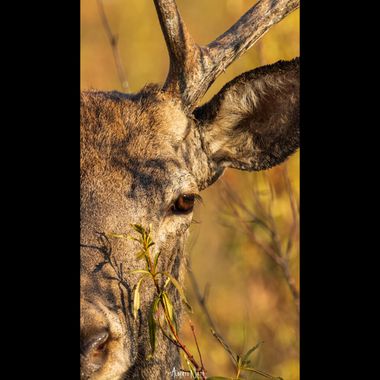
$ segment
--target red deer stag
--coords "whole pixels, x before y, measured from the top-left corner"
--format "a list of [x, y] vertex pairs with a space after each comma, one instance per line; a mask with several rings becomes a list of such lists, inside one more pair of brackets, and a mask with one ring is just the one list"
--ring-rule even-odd
[[[194, 201], [198, 193], [216, 181], [228, 167], [251, 171], [263, 170], [281, 163], [299, 147], [299, 59], [279, 62], [244, 73], [229, 82], [205, 105], [198, 104], [215, 79], [274, 25], [299, 6], [299, 0], [260, 0], [226, 32], [206, 46], [197, 45], [187, 30], [174, 0], [154, 0], [155, 5], [170, 57], [169, 73], [163, 86], [147, 85], [139, 93], [129, 94], [117, 92], [88, 91], [81, 94], [81, 353], [81, 378], [96, 380], [143, 379], [169, 379], [173, 367], [180, 368], [179, 348], [161, 334], [157, 334], [156, 350], [150, 358], [151, 349], [148, 324], [149, 313], [155, 294], [155, 289], [147, 284], [142, 286], [139, 311], [135, 317], [133, 290], [139, 276], [130, 272], [141, 268], [141, 262], [135, 257], [140, 246], [134, 240], [111, 238], [109, 233], [132, 234], [131, 224], [150, 225], [155, 245], [155, 252], [160, 252], [159, 271], [168, 272], [182, 284], [184, 280], [186, 256], [183, 249], [192, 217]], [[167, 288], [173, 301], [179, 327], [181, 321], [182, 305], [179, 292], [172, 286]]]

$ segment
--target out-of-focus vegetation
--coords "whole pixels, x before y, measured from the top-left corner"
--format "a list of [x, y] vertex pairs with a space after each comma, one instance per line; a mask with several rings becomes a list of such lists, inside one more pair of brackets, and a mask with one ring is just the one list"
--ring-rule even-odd
[[[201, 292], [208, 289], [207, 306], [218, 331], [236, 352], [245, 352], [261, 340], [265, 342], [252, 354], [252, 363], [255, 367], [288, 380], [299, 380], [299, 317], [294, 298], [294, 290], [299, 291], [299, 240], [298, 217], [299, 183], [299, 153], [296, 153], [284, 164], [262, 173], [247, 173], [228, 169], [222, 179], [202, 193], [204, 204], [197, 207], [195, 218], [199, 223], [194, 223], [188, 245], [192, 268]], [[163, 83], [168, 69], [168, 57], [152, 0], [104, 0], [104, 7], [112, 30], [118, 37], [119, 49], [131, 92], [137, 91], [148, 82]], [[81, 89], [122, 90], [110, 45], [100, 18], [96, 0], [81, 0]], [[225, 74], [221, 75], [204, 97], [205, 102], [228, 81], [245, 71], [283, 59], [290, 59], [299, 55], [299, 11], [295, 11], [274, 27], [252, 48], [228, 68]], [[205, 44], [220, 35], [254, 4], [253, 0], [176, 0], [190, 32], [198, 43]], [[212, 335], [205, 315], [198, 302], [190, 276], [185, 287], [189, 301], [194, 309], [194, 314], [190, 316], [194, 325], [208, 375], [233, 375], [233, 366], [225, 351]], [[192, 353], [196, 351], [191, 330], [185, 316], [182, 334]], [[282, 267], [266, 252], [265, 247], [287, 257], [288, 278]], [[276, 236], [261, 223], [262, 219], [275, 228]], [[251, 379], [261, 379], [260, 374], [243, 375]]]

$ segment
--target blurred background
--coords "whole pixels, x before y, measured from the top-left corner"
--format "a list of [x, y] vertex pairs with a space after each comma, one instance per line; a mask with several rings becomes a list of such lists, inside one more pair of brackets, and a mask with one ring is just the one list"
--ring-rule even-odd
[[[215, 329], [235, 352], [242, 354], [260, 341], [265, 341], [252, 355], [252, 366], [288, 380], [299, 380], [299, 374], [299, 153], [295, 153], [286, 163], [264, 172], [248, 173], [228, 169], [220, 180], [202, 193], [203, 203], [197, 206], [188, 244], [191, 272], [184, 287], [195, 313], [184, 318], [182, 337], [192, 352], [196, 352], [188, 319], [193, 322], [208, 375], [234, 376], [233, 366], [227, 353], [210, 332], [210, 322], [199, 301], [204, 299]], [[103, 0], [104, 8], [112, 32], [117, 35], [121, 61], [128, 83], [128, 92], [136, 92], [146, 83], [163, 83], [168, 70], [168, 57], [152, 0]], [[81, 0], [81, 89], [124, 90], [119, 79], [111, 47], [100, 16], [97, 0]], [[297, 10], [271, 29], [258, 43], [226, 70], [213, 85], [204, 98], [206, 102], [227, 82], [236, 76], [255, 67], [293, 58], [299, 55], [299, 11]], [[254, 0], [177, 0], [178, 6], [190, 32], [199, 44], [206, 44], [228, 29], [236, 20], [254, 4]], [[261, 375], [244, 372], [242, 378], [263, 380]]]

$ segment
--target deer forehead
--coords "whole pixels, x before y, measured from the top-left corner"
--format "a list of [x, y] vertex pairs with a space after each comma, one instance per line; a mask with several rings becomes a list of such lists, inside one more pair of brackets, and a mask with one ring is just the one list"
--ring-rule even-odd
[[[144, 95], [144, 99], [119, 98], [112, 94], [85, 94], [82, 115], [82, 129], [93, 132], [89, 139], [83, 131], [83, 161], [82, 186], [87, 189], [83, 194], [93, 194], [98, 200], [103, 198], [102, 206], [108, 203], [112, 205], [124, 203], [128, 199], [134, 202], [127, 209], [142, 209], [142, 204], [149, 202], [150, 206], [156, 205], [164, 208], [177, 196], [184, 192], [196, 192], [197, 186], [191, 171], [193, 164], [189, 165], [185, 158], [190, 156], [189, 150], [194, 151], [196, 147], [191, 138], [192, 122], [183, 111], [180, 104], [164, 94], [153, 91]], [[102, 109], [96, 113], [99, 102], [101, 97]], [[185, 156], [182, 150], [185, 144], [188, 148]], [[98, 115], [96, 119], [86, 115]]]
[[159, 125], [159, 130], [162, 134], [167, 135], [172, 142], [174, 140], [177, 144], [181, 142], [186, 136], [189, 125], [189, 121], [187, 117], [183, 111], [179, 103], [170, 101], [163, 106], [162, 124]]
[[122, 155], [124, 158], [123, 163], [128, 167], [133, 166], [145, 171], [153, 174], [167, 185], [178, 186], [181, 181], [186, 183], [190, 181], [189, 164], [186, 160], [190, 155], [184, 156], [183, 147], [187, 146], [187, 151], [196, 149], [197, 145], [194, 145], [193, 136], [194, 124], [192, 119], [187, 117], [179, 103], [170, 99], [162, 101], [153, 101], [149, 106], [138, 109], [136, 113], [129, 112], [128, 119], [126, 123], [126, 137], [122, 142], [120, 151], [115, 151], [113, 155]]

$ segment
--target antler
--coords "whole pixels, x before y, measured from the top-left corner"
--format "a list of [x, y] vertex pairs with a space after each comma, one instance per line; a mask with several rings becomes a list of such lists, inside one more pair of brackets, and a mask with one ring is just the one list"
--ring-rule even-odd
[[169, 53], [170, 59], [170, 66], [168, 75], [163, 90], [172, 92], [180, 98], [185, 109], [191, 111], [215, 80], [230, 64], [247, 50], [275, 24], [299, 7], [299, 0], [260, 0], [242, 16], [230, 29], [206, 46], [200, 46], [195, 43], [188, 31], [178, 11], [175, 0], [154, 0], [160, 23]]

